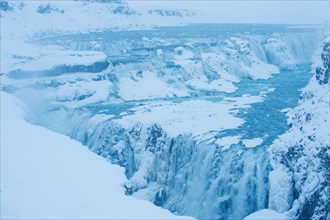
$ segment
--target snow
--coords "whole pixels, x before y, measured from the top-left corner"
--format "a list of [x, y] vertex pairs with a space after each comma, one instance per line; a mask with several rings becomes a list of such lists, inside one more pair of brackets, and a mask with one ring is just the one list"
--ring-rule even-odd
[[[277, 139], [273, 143], [268, 150], [271, 156], [270, 164], [273, 169], [269, 175], [270, 187], [269, 207], [278, 211], [287, 210], [290, 215], [299, 218], [304, 218], [319, 219], [328, 217], [328, 210], [327, 205], [329, 198], [328, 194], [329, 188], [328, 175], [330, 126], [329, 119], [329, 80], [322, 81], [317, 80], [317, 73], [324, 80], [329, 70], [329, 40], [328, 31], [326, 31], [326, 37], [322, 46], [315, 53], [313, 60], [314, 75], [306, 87], [302, 89], [302, 98], [299, 105], [292, 109], [287, 109], [288, 122], [291, 128]], [[292, 193], [295, 192], [294, 199]]]
[[176, 61], [185, 60], [192, 60], [194, 57], [194, 53], [182, 47], [178, 47], [174, 49], [174, 50], [176, 54], [175, 53], [174, 58]]
[[196, 60], [191, 59], [191, 57], [190, 57], [192, 53], [185, 50], [186, 52], [181, 55], [175, 56], [173, 57], [175, 58], [174, 62], [176, 65], [180, 65], [193, 79], [195, 79], [203, 81], [207, 81], [207, 79], [204, 73], [202, 63], [201, 63]]
[[166, 98], [176, 97], [189, 96], [189, 94], [185, 91], [174, 88], [167, 84], [158, 77], [155, 73], [148, 71], [144, 71], [140, 74], [143, 76], [132, 78], [124, 77], [120, 78], [118, 95], [122, 98], [127, 101], [132, 100], [143, 100], [147, 99]]
[[[158, 25], [180, 25], [186, 22], [193, 15], [183, 15], [182, 17], [174, 16], [162, 16], [158, 14], [150, 14], [144, 11], [140, 11], [130, 7], [125, 2], [109, 2], [105, 3], [82, 1], [32, 1], [16, 2], [10, 1], [11, 6], [13, 7], [13, 11], [2, 11], [2, 15], [6, 15], [1, 18], [2, 25], [1, 36], [4, 34], [9, 37], [18, 37], [27, 36], [31, 37], [35, 34], [44, 34], [51, 35], [59, 33], [73, 33], [91, 31], [113, 30], [144, 29], [151, 28]], [[37, 11], [40, 6], [48, 6], [52, 7], [50, 13], [38, 13]], [[15, 32], [15, 35], [10, 34]], [[176, 9], [172, 9], [174, 12]]]
[[280, 212], [288, 211], [290, 208], [292, 204], [293, 200], [293, 194], [292, 190], [293, 184], [291, 174], [289, 170], [283, 166], [279, 166], [278, 169], [272, 170], [269, 174], [269, 180], [270, 188], [269, 195], [270, 193], [269, 208], [275, 210], [276, 210]]
[[132, 196], [135, 198], [140, 199], [151, 201], [153, 201], [155, 197], [156, 192], [160, 189], [160, 186], [156, 183], [152, 182], [150, 183], [149, 183], [147, 188], [144, 188], [139, 190], [135, 192], [134, 192]]
[[[89, 70], [96, 65], [98, 72], [107, 67], [107, 60], [106, 56], [103, 52], [91, 51], [78, 51], [68, 50], [64, 48], [50, 45], [46, 46], [36, 45], [40, 37], [44, 37], [72, 33], [86, 33], [94, 31], [117, 30], [149, 29], [158, 25], [181, 25], [187, 16], [190, 17], [189, 13], [180, 17], [174, 16], [171, 18], [157, 14], [152, 15], [147, 12], [141, 12], [129, 7], [125, 2], [109, 2], [105, 3], [82, 1], [32, 1], [18, 2], [10, 1], [9, 4], [13, 9], [9, 11], [1, 11], [1, 74], [12, 72], [12, 76], [21, 77], [38, 76], [43, 75], [47, 71], [61, 67], [81, 67]], [[101, 46], [94, 40], [90, 42], [95, 50]], [[44, 13], [38, 13], [41, 6], [46, 9], [49, 5], [49, 10]], [[84, 17], [84, 22], [80, 19]], [[176, 8], [171, 10], [175, 12]], [[65, 73], [65, 70], [59, 74]]]
[[244, 95], [237, 97], [225, 97], [224, 100], [228, 102], [232, 102], [235, 105], [241, 107], [241, 106], [250, 107], [250, 104], [263, 102], [264, 101], [264, 97], [260, 95], [256, 96], [253, 96], [249, 94], [244, 94]]
[[[28, 106], [34, 111], [36, 110], [57, 108], [59, 107], [74, 108], [83, 106], [87, 104], [105, 101], [108, 99], [109, 93], [113, 92], [114, 88], [113, 84], [107, 80], [98, 80], [106, 75], [104, 71], [99, 73], [80, 73], [80, 72], [55, 76], [47, 76], [23, 79], [13, 79], [2, 75], [2, 86], [20, 88], [15, 94], [16, 96], [25, 101]], [[40, 90], [40, 86], [45, 87], [44, 89]], [[34, 98], [38, 96], [38, 100]]]
[[[125, 196], [123, 186], [140, 190], [132, 194], [137, 198], [154, 200], [156, 191], [161, 189], [166, 181], [179, 189], [175, 193], [182, 198], [188, 187], [181, 182], [191, 179], [188, 197], [173, 201], [185, 201], [200, 195], [212, 199], [203, 201], [203, 206], [210, 201], [217, 207], [191, 212], [215, 216], [209, 210], [219, 210], [219, 205], [223, 205], [227, 196], [238, 197], [226, 191], [225, 196], [213, 199], [221, 180], [216, 172], [219, 166], [210, 166], [213, 149], [213, 141], [222, 150], [221, 155], [234, 144], [242, 142], [249, 149], [263, 144], [262, 138], [240, 140], [241, 136], [224, 137], [215, 141], [214, 134], [229, 129], [234, 129], [243, 124], [244, 120], [234, 116], [241, 108], [249, 108], [252, 103], [263, 102], [266, 92], [254, 97], [248, 94], [239, 97], [227, 98], [220, 102], [198, 100], [176, 99], [198, 92], [202, 94], [209, 91], [231, 93], [237, 90], [235, 84], [244, 78], [266, 80], [281, 69], [294, 69], [300, 60], [294, 58], [298, 54], [304, 54], [293, 40], [308, 45], [313, 41], [294, 37], [289, 41], [283, 36], [272, 35], [268, 36], [227, 36], [216, 46], [203, 42], [211, 39], [187, 39], [184, 44], [178, 39], [160, 39], [154, 50], [153, 45], [156, 40], [151, 37], [142, 37], [137, 40], [123, 39], [124, 43], [116, 45], [125, 56], [132, 55], [130, 50], [138, 47], [151, 49], [145, 52], [147, 59], [138, 64], [132, 62], [107, 67], [108, 51], [101, 39], [77, 43], [76, 49], [70, 49], [70, 40], [64, 43], [66, 47], [37, 45], [39, 37], [57, 36], [61, 39], [66, 38], [68, 33], [90, 33], [94, 31], [146, 29], [164, 25], [182, 25], [186, 18], [162, 16], [162, 13], [185, 15], [186, 11], [153, 10], [135, 11], [124, 3], [83, 1], [28, 1], [10, 3], [15, 9], [10, 12], [1, 11], [1, 70], [2, 90], [14, 91], [15, 95], [26, 102], [36, 118], [54, 116], [49, 121], [54, 123], [66, 111], [79, 111], [74, 119], [63, 120], [47, 126], [51, 128], [61, 127], [60, 131], [70, 131], [74, 120], [77, 140], [100, 131], [105, 136], [95, 135], [96, 144], [111, 140], [113, 145], [92, 146], [108, 157], [111, 152], [100, 148], [112, 148], [120, 163], [132, 159], [138, 169], [128, 183], [123, 169], [110, 164], [87, 150], [84, 146], [66, 137], [27, 123], [22, 118], [24, 113], [10, 103], [17, 101], [2, 92], [1, 126], [6, 128], [1, 130], [1, 147], [4, 152], [1, 159], [1, 203], [4, 217], [19, 218], [151, 218], [178, 218], [167, 211], [156, 207], [150, 203]], [[128, 145], [126, 137], [107, 137], [100, 125], [113, 125], [113, 121], [125, 132], [139, 124], [146, 130], [156, 123], [168, 136], [177, 137], [178, 142], [173, 151], [168, 150], [173, 156], [162, 159], [160, 155], [152, 154], [143, 144], [146, 133], [142, 138], [140, 148]], [[211, 145], [207, 158], [195, 156], [199, 160], [193, 170], [204, 175], [210, 169], [219, 182], [213, 181], [215, 191], [206, 191], [191, 170], [183, 165], [189, 154], [185, 151], [197, 146], [188, 142], [191, 135], [194, 142], [198, 138], [201, 143]], [[78, 108], [92, 103], [118, 101], [139, 101], [139, 106], [115, 116], [102, 114], [86, 117]], [[273, 177], [283, 179], [283, 183], [274, 182], [272, 192], [278, 192], [282, 200], [278, 199], [274, 209], [286, 211], [291, 204], [290, 192], [280, 188], [290, 185], [290, 177], [285, 170], [274, 166]], [[266, 185], [261, 179], [265, 179], [257, 167], [257, 177], [239, 179], [238, 185], [239, 195], [250, 193], [245, 183], [258, 181], [257, 186]], [[316, 191], [323, 178], [310, 171], [306, 180], [307, 186], [301, 190], [310, 195]], [[240, 161], [250, 165], [244, 167], [244, 172], [254, 169], [257, 157], [239, 158], [246, 152], [241, 150], [238, 156]], [[72, 67], [77, 70], [73, 73], [66, 69], [55, 77], [44, 73], [60, 67]], [[321, 144], [329, 136], [322, 121], [318, 129]], [[194, 209], [197, 202], [191, 204], [180, 203], [174, 208], [180, 211]], [[81, 65], [85, 68], [101, 64], [102, 68], [95, 72], [79, 70]], [[50, 6], [49, 13], [37, 13], [38, 6]], [[91, 50], [100, 50], [106, 52], [78, 51], [86, 43]], [[244, 207], [231, 216], [238, 216], [250, 207]], [[168, 61], [170, 67], [163, 72], [155, 66], [162, 68], [168, 64], [163, 61]], [[306, 170], [307, 162], [299, 159], [298, 163]], [[318, 88], [308, 88], [320, 97]], [[223, 191], [231, 183], [225, 179]], [[268, 210], [262, 213], [271, 215], [278, 213]], [[42, 108], [55, 111], [46, 115]], [[316, 115], [316, 124], [322, 119], [322, 115]], [[232, 170], [224, 164], [225, 174]], [[295, 181], [301, 181], [303, 175], [297, 175]], [[279, 151], [286, 147], [279, 141]], [[115, 13], [118, 7], [127, 11]], [[168, 163], [174, 166], [173, 170], [167, 169]], [[277, 199], [277, 195], [270, 193], [271, 199]], [[312, 132], [312, 128], [306, 127], [303, 131]], [[247, 199], [241, 203], [233, 202], [232, 204], [247, 204]], [[173, 102], [152, 99], [169, 99]], [[296, 137], [302, 134], [295, 130]], [[321, 109], [329, 107], [327, 102]], [[184, 172], [176, 173], [182, 167]], [[304, 199], [300, 198], [293, 206]], [[149, 182], [151, 178], [158, 183]], [[129, 155], [132, 149], [135, 154]], [[173, 172], [157, 172], [165, 170]], [[229, 175], [235, 175], [236, 170]], [[179, 179], [174, 183], [173, 178]], [[80, 117], [86, 121], [79, 121]]]
[[63, 135], [52, 132], [44, 128], [27, 123], [24, 119], [29, 116], [20, 101], [6, 93], [1, 91], [1, 219], [9, 219], [74, 219], [155, 219], [185, 219], [190, 218], [176, 216], [165, 210], [155, 206], [149, 202], [136, 199], [125, 195], [122, 185], [126, 180], [123, 168], [113, 165], [96, 155], [92, 153], [79, 143]]
[[[242, 97], [226, 98], [225, 97], [224, 102], [214, 102], [203, 100], [190, 100], [179, 103], [167, 102], [156, 102], [130, 109], [133, 113], [124, 116], [120, 119], [114, 121], [120, 125], [128, 129], [138, 123], [141, 123], [146, 125], [159, 124], [167, 133], [173, 137], [183, 133], [189, 133], [194, 136], [198, 136], [213, 131], [218, 131], [236, 128], [245, 122], [243, 119], [232, 116], [236, 112], [237, 108], [249, 108], [252, 103], [262, 102], [264, 97], [257, 96], [243, 95]], [[258, 145], [263, 142], [256, 138], [252, 143]]]
[[244, 220], [285, 220], [290, 219], [283, 213], [279, 213], [273, 210], [269, 209], [263, 209], [251, 214], [244, 218]]
[[[222, 69], [217, 66], [219, 61], [215, 61], [218, 57], [214, 54], [210, 54], [202, 53], [201, 55], [203, 63], [199, 62], [194, 58], [195, 56], [193, 52], [182, 47], [175, 48], [174, 63], [183, 67], [188, 74], [193, 78], [187, 81], [187, 85], [195, 89], [200, 90], [221, 91], [229, 93], [235, 92], [238, 88], [232, 83], [239, 81], [237, 77], [231, 75]], [[209, 81], [206, 77], [204, 71], [204, 65], [210, 65], [221, 78], [216, 80]]]
[[[50, 51], [47, 53], [40, 54], [39, 56], [33, 56], [33, 61], [25, 63], [16, 64], [13, 68], [25, 71], [34, 71], [49, 70], [57, 66], [65, 64], [65, 65], [70, 66], [83, 65], [87, 66], [92, 65], [98, 62], [106, 62], [106, 56], [103, 52], [87, 51], [73, 51], [68, 50], [64, 51]], [[65, 63], [62, 62], [65, 61]]]
[[207, 101], [198, 100], [194, 101], [187, 101], [180, 103], [175, 103], [167, 102], [151, 104], [144, 106], [132, 109], [131, 110], [135, 111], [134, 114], [126, 116], [116, 122], [124, 127], [129, 128], [137, 123], [150, 124], [156, 123], [161, 125], [161, 126], [169, 135], [176, 136], [183, 133], [191, 133], [196, 136], [214, 130], [219, 130], [235, 128], [245, 122], [241, 119], [235, 117], [230, 114], [232, 106], [221, 103], [215, 103]]
[[256, 61], [252, 63], [250, 68], [248, 68], [248, 70], [253, 79], [268, 79], [273, 75], [271, 74], [279, 73], [280, 71], [280, 70], [277, 66], [269, 64], [260, 61]]
[[281, 112], [286, 113], [290, 112], [292, 109], [293, 108], [285, 108], [281, 110]]
[[[53, 104], [61, 104], [59, 102], [63, 102], [65, 103], [60, 105], [67, 107], [73, 107], [71, 108], [83, 106], [90, 103], [96, 103], [101, 102], [107, 100], [110, 91], [112, 91], [112, 84], [108, 81], [77, 81], [74, 85], [67, 83], [57, 88], [54, 92], [56, 97], [54, 97], [57, 101], [51, 103]], [[76, 97], [86, 96], [87, 95], [91, 97], [80, 100]]]
[[226, 71], [227, 67], [227, 59], [223, 54], [209, 53], [201, 53], [201, 57], [204, 63], [205, 62], [209, 67], [210, 65], [211, 69], [218, 73], [221, 77], [221, 78], [230, 82], [239, 82], [239, 78], [236, 76], [231, 74]]
[[62, 68], [63, 70], [58, 73], [54, 73], [53, 75], [65, 74], [67, 70], [76, 68], [78, 72], [82, 67], [89, 67], [90, 70], [96, 69], [100, 71], [104, 70], [108, 65], [107, 57], [103, 52], [91, 51], [81, 51], [65, 50], [64, 48], [56, 46], [39, 46], [22, 42], [21, 40], [15, 40], [1, 39], [2, 43], [1, 58], [2, 59], [1, 66], [1, 74], [7, 74], [14, 78], [25, 78], [41, 76], [45, 75], [46, 71], [53, 71], [57, 68]]
[[245, 139], [241, 142], [245, 145], [245, 147], [249, 148], [253, 148], [258, 146], [262, 144], [263, 143], [263, 139], [261, 138], [255, 138], [251, 139]]
[[225, 55], [233, 60], [229, 64], [227, 68], [233, 74], [237, 75], [241, 77], [246, 77], [250, 78], [254, 80], [259, 79], [269, 79], [272, 75], [280, 72], [280, 69], [276, 66], [272, 64], [266, 63], [259, 58], [254, 50], [250, 46], [250, 41], [254, 41], [254, 39], [243, 40], [243, 39], [236, 37], [230, 37], [226, 42], [227, 44], [224, 49]]
[[[222, 51], [217, 51], [217, 53], [211, 52], [202, 52], [199, 54], [194, 51], [194, 47], [190, 45], [189, 49], [182, 47], [175, 48], [175, 54], [173, 55], [174, 63], [181, 66], [192, 78], [186, 83], [191, 87], [198, 90], [223, 91], [229, 93], [235, 92], [237, 88], [233, 83], [240, 81], [240, 78], [250, 78], [254, 80], [259, 79], [267, 79], [280, 71], [278, 67], [274, 65], [266, 63], [260, 60], [249, 46], [249, 40], [243, 40], [237, 37], [231, 37], [227, 40], [225, 40], [226, 44]], [[209, 69], [212, 73], [214, 79], [207, 79], [205, 72], [205, 68]], [[201, 57], [201, 62], [196, 58], [199, 56]]]
[[232, 83], [228, 81], [221, 79], [216, 80], [209, 82], [208, 82], [201, 80], [194, 79], [187, 81], [188, 85], [195, 89], [200, 90], [218, 91], [222, 91], [227, 93], [231, 93], [235, 92], [238, 88]]
[[156, 53], [157, 55], [158, 56], [164, 55], [163, 54], [163, 50], [161, 49], [157, 49]]
[[265, 48], [267, 52], [268, 58], [268, 59], [273, 61], [271, 62], [283, 69], [295, 69], [298, 63], [294, 56], [290, 51], [286, 44], [277, 36], [268, 39]]
[[222, 150], [226, 150], [230, 148], [230, 146], [234, 144], [238, 144], [240, 140], [241, 136], [226, 136], [228, 137], [224, 137], [216, 140], [214, 143], [222, 147]]
[[275, 92], [276, 88], [270, 88], [266, 91], [269, 92]]

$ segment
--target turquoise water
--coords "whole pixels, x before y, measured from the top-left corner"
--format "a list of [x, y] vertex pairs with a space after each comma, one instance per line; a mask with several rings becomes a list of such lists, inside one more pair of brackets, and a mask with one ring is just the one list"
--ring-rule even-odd
[[306, 86], [312, 75], [309, 65], [303, 65], [294, 71], [286, 71], [282, 70], [281, 73], [276, 75], [268, 80], [243, 80], [238, 84], [239, 88], [238, 92], [236, 92], [233, 96], [245, 94], [257, 95], [263, 91], [267, 91], [267, 88], [275, 88], [275, 91], [268, 93], [264, 101], [264, 102], [251, 104], [251, 108], [241, 110], [237, 115], [239, 117], [244, 119], [246, 123], [236, 129], [223, 131], [216, 135], [219, 137], [235, 135], [242, 135], [243, 138], [256, 138], [260, 137], [264, 139], [264, 145], [270, 145], [278, 136], [286, 131], [289, 127], [285, 113], [280, 111], [286, 108], [293, 108], [297, 106], [300, 99], [300, 89]]

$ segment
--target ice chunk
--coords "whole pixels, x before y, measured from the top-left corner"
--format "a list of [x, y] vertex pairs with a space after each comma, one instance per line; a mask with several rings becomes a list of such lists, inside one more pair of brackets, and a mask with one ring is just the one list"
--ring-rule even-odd
[[224, 137], [220, 139], [218, 139], [215, 141], [215, 145], [216, 144], [222, 147], [223, 150], [227, 150], [230, 146], [234, 144], [238, 144], [240, 140], [241, 136], [227, 136], [229, 137]]
[[246, 139], [242, 141], [245, 146], [245, 147], [250, 148], [256, 147], [262, 144], [263, 143], [263, 139], [261, 138], [255, 138], [253, 139]]

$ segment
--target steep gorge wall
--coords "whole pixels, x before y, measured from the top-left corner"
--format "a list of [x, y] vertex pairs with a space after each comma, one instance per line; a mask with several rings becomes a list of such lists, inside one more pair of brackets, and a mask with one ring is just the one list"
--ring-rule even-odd
[[269, 207], [280, 212], [287, 211], [291, 219], [329, 219], [330, 215], [330, 208], [329, 204], [330, 196], [330, 141], [329, 114], [330, 102], [329, 98], [330, 46], [328, 38], [324, 44], [322, 50], [317, 52], [318, 56], [314, 61], [314, 75], [307, 86], [303, 90], [301, 104], [297, 107], [289, 112], [289, 122], [291, 126], [290, 130], [281, 136], [274, 143], [269, 149], [272, 168], [270, 175], [270, 190]]

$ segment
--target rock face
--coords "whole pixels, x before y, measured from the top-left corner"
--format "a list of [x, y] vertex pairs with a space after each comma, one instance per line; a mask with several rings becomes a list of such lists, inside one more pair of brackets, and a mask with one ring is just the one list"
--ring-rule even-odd
[[321, 56], [322, 58], [322, 62], [323, 66], [319, 67], [317, 67], [316, 72], [316, 78], [321, 86], [322, 85], [329, 83], [329, 78], [330, 60], [330, 43], [326, 43], [324, 46], [324, 48]]
[[330, 215], [330, 169], [329, 116], [329, 82], [330, 60], [330, 44], [327, 39], [320, 57], [314, 59], [315, 73], [308, 85], [304, 88], [300, 105], [288, 113], [289, 119], [290, 130], [281, 136], [274, 143], [269, 149], [272, 169], [269, 176], [270, 186], [269, 208], [281, 212], [288, 211], [288, 215], [293, 219], [329, 219]]

